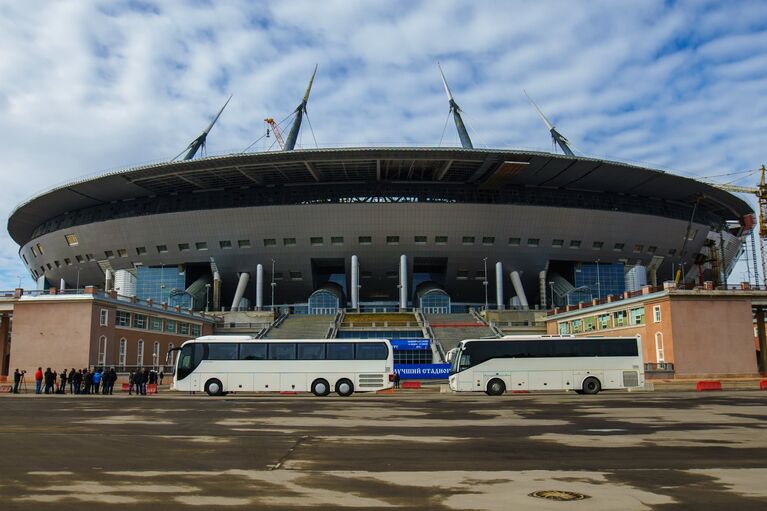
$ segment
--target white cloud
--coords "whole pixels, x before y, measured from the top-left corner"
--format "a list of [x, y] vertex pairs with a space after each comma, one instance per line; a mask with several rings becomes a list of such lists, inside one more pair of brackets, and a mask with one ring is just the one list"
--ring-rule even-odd
[[[505, 2], [435, 1], [209, 2], [179, 1], [153, 2], [50, 1], [3, 3], [0, 7], [0, 138], [3, 142], [2, 188], [0, 194], [6, 216], [18, 201], [44, 188], [82, 175], [172, 157], [195, 137], [231, 92], [236, 96], [209, 138], [209, 152], [239, 151], [264, 133], [263, 117], [283, 118], [297, 105], [315, 62], [320, 66], [308, 112], [320, 145], [379, 144], [437, 145], [448, 110], [435, 64], [441, 61], [478, 145], [551, 149], [548, 134], [520, 90], [525, 87], [564, 134], [586, 154], [658, 165], [691, 175], [754, 168], [761, 162], [767, 125], [767, 104], [762, 100], [767, 81], [767, 4], [758, 1], [716, 2], [609, 1]], [[4, 232], [0, 237], [0, 288], [15, 287], [19, 273], [30, 284], [10, 238]], [[444, 142], [458, 143], [451, 122]], [[303, 133], [303, 143], [311, 142], [311, 133]]]

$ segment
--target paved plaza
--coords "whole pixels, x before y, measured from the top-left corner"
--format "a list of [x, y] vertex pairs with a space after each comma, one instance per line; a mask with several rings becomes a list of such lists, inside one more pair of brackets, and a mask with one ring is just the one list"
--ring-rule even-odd
[[[707, 393], [621, 393], [586, 396], [567, 394], [490, 396], [408, 392], [391, 395], [356, 395], [351, 398], [265, 395], [218, 398], [172, 394], [139, 398], [124, 396], [0, 396], [0, 451], [3, 455], [3, 476], [0, 482], [0, 510], [137, 509], [367, 509], [450, 510], [454, 509], [671, 510], [693, 509], [764, 510], [767, 504], [767, 391]], [[547, 497], [583, 499], [569, 502], [529, 496], [536, 491]]]

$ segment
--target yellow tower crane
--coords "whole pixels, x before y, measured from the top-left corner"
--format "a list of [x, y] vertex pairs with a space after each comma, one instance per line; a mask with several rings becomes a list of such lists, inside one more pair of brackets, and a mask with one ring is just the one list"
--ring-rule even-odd
[[727, 191], [737, 193], [753, 194], [757, 197], [759, 206], [759, 228], [758, 245], [761, 258], [762, 274], [765, 286], [767, 286], [767, 254], [764, 249], [767, 248], [767, 183], [765, 177], [766, 170], [764, 163], [761, 167], [761, 175], [758, 187], [747, 187], [735, 185], [723, 184], [711, 184], [715, 187]]

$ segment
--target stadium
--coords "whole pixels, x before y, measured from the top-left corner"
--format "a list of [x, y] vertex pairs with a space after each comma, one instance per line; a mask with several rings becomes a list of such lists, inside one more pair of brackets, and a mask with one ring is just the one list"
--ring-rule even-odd
[[433, 313], [461, 312], [473, 305], [492, 308], [547, 308], [635, 290], [644, 284], [672, 280], [679, 271], [684, 279], [724, 281], [742, 251], [741, 238], [753, 228], [753, 211], [746, 201], [706, 183], [654, 169], [574, 155], [566, 140], [541, 113], [554, 140], [564, 153], [474, 148], [446, 80], [444, 84], [462, 147], [354, 147], [335, 149], [295, 149], [312, 82], [296, 111], [283, 150], [194, 158], [218, 116], [190, 146], [184, 159], [113, 172], [52, 189], [21, 204], [11, 213], [7, 229], [20, 247], [19, 254], [39, 288], [81, 288], [86, 285], [198, 310], [260, 310], [289, 305], [294, 312], [331, 315], [338, 309], [397, 311], [416, 308]]

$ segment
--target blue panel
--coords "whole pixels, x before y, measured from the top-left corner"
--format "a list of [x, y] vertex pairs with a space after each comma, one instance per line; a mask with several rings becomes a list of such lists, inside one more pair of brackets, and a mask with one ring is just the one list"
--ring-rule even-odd
[[429, 350], [431, 341], [428, 339], [402, 339], [398, 340], [392, 339], [390, 342], [394, 350]]
[[603, 299], [608, 295], [621, 296], [625, 290], [625, 286], [624, 267], [623, 263], [583, 263], [575, 267], [574, 278], [574, 285], [576, 288], [584, 286], [590, 288], [586, 290], [571, 293], [569, 301], [570, 304], [576, 304], [582, 301], [589, 302], [592, 297]]
[[185, 293], [186, 285], [186, 276], [184, 272], [179, 272], [177, 266], [161, 267], [162, 268], [138, 266], [136, 276], [136, 294], [139, 299], [151, 299], [157, 303], [162, 303], [166, 302], [172, 306], [180, 306], [184, 308], [192, 308], [192, 297]]
[[450, 368], [450, 364], [430, 364], [408, 365], [399, 365], [395, 364], [394, 369], [395, 373], [400, 375], [400, 379], [448, 379]]

